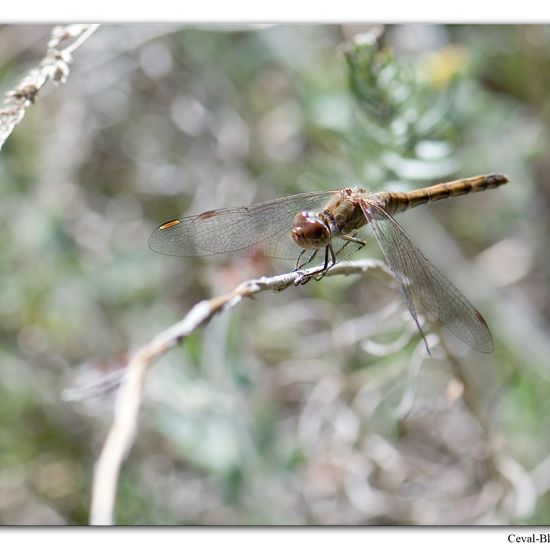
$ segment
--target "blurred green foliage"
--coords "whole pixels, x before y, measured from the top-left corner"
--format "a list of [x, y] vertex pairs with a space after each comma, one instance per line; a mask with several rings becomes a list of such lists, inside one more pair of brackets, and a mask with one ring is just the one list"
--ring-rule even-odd
[[[486, 26], [396, 25], [379, 29], [370, 27], [289, 25], [234, 29], [155, 25], [105, 25], [77, 52], [68, 82], [41, 95], [0, 152], [0, 254], [0, 415], [0, 522], [7, 524], [86, 524], [93, 466], [110, 423], [114, 394], [105, 393], [72, 403], [62, 400], [63, 389], [90, 384], [123, 367], [131, 352], [182, 316], [198, 300], [221, 293], [245, 279], [291, 268], [265, 260], [171, 258], [152, 255], [146, 245], [150, 230], [169, 218], [224, 206], [246, 204], [297, 192], [359, 183], [371, 189], [408, 189], [442, 180], [491, 172], [506, 172], [513, 182], [506, 188], [424, 207], [400, 218], [419, 245], [483, 312], [494, 334], [497, 349], [491, 357], [465, 351], [444, 334], [433, 358], [428, 360], [395, 290], [377, 276], [335, 278], [251, 300], [215, 319], [162, 360], [149, 374], [137, 438], [120, 479], [116, 519], [123, 524], [446, 524], [547, 523], [550, 519], [550, 440], [547, 432], [550, 344], [548, 340], [550, 263], [547, 243], [550, 197], [548, 141], [550, 30], [545, 26]], [[44, 54], [48, 26], [5, 26], [0, 29], [0, 79], [5, 92]]]

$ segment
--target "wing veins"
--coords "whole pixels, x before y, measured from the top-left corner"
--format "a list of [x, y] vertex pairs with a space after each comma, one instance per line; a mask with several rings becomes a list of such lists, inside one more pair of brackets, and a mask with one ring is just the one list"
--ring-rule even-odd
[[[268, 201], [247, 207], [231, 207], [214, 211], [205, 219], [201, 218], [204, 214], [179, 218], [180, 223], [175, 225], [164, 232], [158, 228], [151, 234], [150, 246], [154, 251], [177, 256], [205, 256], [218, 254], [239, 255], [251, 255], [258, 254], [270, 257], [292, 259], [298, 255], [300, 248], [294, 244], [290, 237], [293, 218], [300, 209], [316, 210], [321, 208], [336, 191], [323, 191], [293, 195], [285, 198]], [[288, 231], [288, 238], [283, 237], [283, 233]]]
[[380, 206], [371, 203], [368, 217], [383, 251], [405, 294], [411, 297], [411, 290], [426, 309], [438, 318], [449, 330], [466, 343], [479, 351], [489, 353], [493, 348], [493, 341], [487, 325], [477, 310], [459, 290], [440, 272], [416, 246], [399, 223]]

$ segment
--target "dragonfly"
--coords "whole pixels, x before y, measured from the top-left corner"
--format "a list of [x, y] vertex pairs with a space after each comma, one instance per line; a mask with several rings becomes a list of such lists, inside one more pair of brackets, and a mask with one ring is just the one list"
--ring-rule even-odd
[[509, 182], [508, 176], [500, 174], [488, 174], [442, 183], [405, 192], [382, 191], [372, 192], [356, 187], [296, 194], [252, 205], [211, 210], [192, 216], [183, 217], [162, 223], [150, 236], [149, 245], [153, 251], [171, 256], [206, 256], [220, 254], [235, 256], [259, 256], [296, 260], [295, 269], [301, 269], [324, 257], [316, 273], [321, 276], [340, 259], [354, 253], [367, 244], [366, 232], [371, 229], [398, 284], [403, 299], [429, 352], [428, 345], [417, 314], [415, 299], [455, 335], [475, 350], [488, 354], [495, 348], [487, 323], [479, 312], [469, 301], [428, 259], [414, 243], [394, 217], [398, 213], [430, 202], [496, 188]]

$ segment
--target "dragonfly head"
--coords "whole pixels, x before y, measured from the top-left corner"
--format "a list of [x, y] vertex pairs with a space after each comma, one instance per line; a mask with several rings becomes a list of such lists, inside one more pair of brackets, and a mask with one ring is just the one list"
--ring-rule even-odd
[[306, 249], [319, 249], [328, 245], [331, 239], [331, 232], [326, 222], [322, 219], [320, 215], [311, 211], [301, 211], [294, 217], [293, 224], [291, 231], [291, 237], [296, 244], [301, 248]]

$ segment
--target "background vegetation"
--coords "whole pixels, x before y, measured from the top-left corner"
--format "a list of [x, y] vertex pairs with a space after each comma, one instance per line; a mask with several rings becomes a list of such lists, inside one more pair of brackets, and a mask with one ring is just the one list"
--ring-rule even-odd
[[[549, 144], [550, 28], [541, 26], [387, 26], [375, 46], [366, 36], [348, 44], [360, 32], [379, 32], [368, 25], [233, 27], [194, 28], [175, 25], [105, 25], [77, 52], [67, 84], [45, 88], [0, 153], [0, 521], [5, 524], [87, 524], [93, 467], [112, 418], [113, 394], [104, 392], [76, 402], [61, 399], [64, 389], [90, 384], [123, 367], [130, 353], [177, 320], [200, 299], [214, 296], [251, 277], [285, 271], [293, 266], [262, 259], [162, 257], [147, 249], [148, 234], [164, 220], [217, 207], [246, 204], [293, 193], [358, 183], [371, 189], [404, 189], [480, 173], [503, 172], [513, 181], [504, 188], [416, 209], [399, 217], [419, 245], [485, 315], [495, 337], [495, 353], [486, 356], [466, 349], [443, 331], [429, 359], [394, 288], [374, 275], [333, 278], [277, 293], [261, 295], [220, 316], [163, 359], [149, 374], [138, 433], [119, 485], [117, 521], [124, 524], [481, 524], [548, 523], [550, 519], [550, 402], [549, 277], [550, 163]], [[44, 54], [50, 26], [5, 26], [0, 28], [0, 81], [5, 92]], [[374, 242], [365, 254], [380, 255]]]

